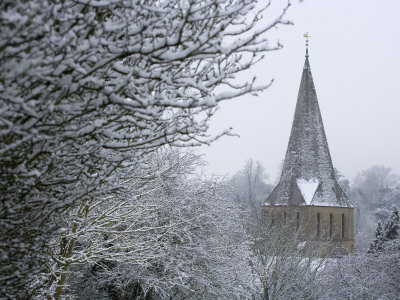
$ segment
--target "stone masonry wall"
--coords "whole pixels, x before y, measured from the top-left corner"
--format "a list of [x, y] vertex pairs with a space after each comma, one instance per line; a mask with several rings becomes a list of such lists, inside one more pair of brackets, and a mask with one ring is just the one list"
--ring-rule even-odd
[[[303, 239], [315, 242], [324, 252], [333, 250], [335, 248], [342, 248], [341, 254], [354, 252], [354, 208], [344, 207], [304, 206], [266, 205], [262, 207], [265, 220], [274, 226], [281, 226], [288, 224], [299, 229]], [[297, 222], [297, 213], [300, 219]], [[318, 223], [318, 213], [319, 215], [319, 226]]]

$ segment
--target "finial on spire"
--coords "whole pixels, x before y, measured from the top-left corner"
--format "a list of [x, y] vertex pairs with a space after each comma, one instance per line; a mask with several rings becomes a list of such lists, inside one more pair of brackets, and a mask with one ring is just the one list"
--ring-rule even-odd
[[311, 37], [308, 33], [308, 32], [304, 34], [303, 33], [303, 37], [307, 38], [306, 39], [306, 56], [308, 59], [309, 54], [308, 54], [309, 38]]

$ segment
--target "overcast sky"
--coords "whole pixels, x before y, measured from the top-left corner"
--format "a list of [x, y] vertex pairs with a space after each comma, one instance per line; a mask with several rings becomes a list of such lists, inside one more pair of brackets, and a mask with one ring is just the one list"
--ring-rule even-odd
[[235, 100], [222, 103], [219, 111], [211, 122], [211, 133], [215, 133], [231, 126], [240, 137], [225, 137], [208, 147], [204, 146], [200, 149], [209, 163], [208, 170], [219, 175], [233, 174], [240, 169], [249, 157], [262, 162], [273, 183], [286, 151], [304, 62], [305, 48], [303, 33], [308, 31], [310, 35], [310, 63], [329, 146], [334, 166], [351, 181], [360, 172], [375, 164], [391, 167], [396, 173], [400, 173], [400, 141], [399, 137], [400, 115], [400, 0], [306, 0], [302, 2], [294, 2], [288, 12], [286, 18], [294, 22], [294, 26], [282, 26], [269, 35], [273, 41], [276, 37], [285, 47], [281, 50], [267, 54], [265, 60], [251, 70], [258, 80], [268, 82], [271, 78], [275, 79], [273, 86], [258, 96], [246, 96]]

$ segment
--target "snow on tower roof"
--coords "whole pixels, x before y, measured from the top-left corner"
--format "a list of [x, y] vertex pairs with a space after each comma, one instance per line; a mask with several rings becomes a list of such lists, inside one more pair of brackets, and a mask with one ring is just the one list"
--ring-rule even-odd
[[310, 205], [312, 201], [316, 191], [320, 183], [317, 179], [306, 180], [304, 179], [297, 179], [296, 181], [299, 189], [306, 203], [306, 205]]

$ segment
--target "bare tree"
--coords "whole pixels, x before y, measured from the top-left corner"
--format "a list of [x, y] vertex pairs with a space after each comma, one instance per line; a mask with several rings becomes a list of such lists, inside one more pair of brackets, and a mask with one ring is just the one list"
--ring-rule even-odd
[[269, 6], [257, 9], [253, 0], [215, 1], [155, 1], [149, 0], [138, 2], [126, 0], [106, 1], [49, 1], [33, 0], [28, 1], [2, 1], [0, 5], [2, 29], [0, 33], [0, 156], [1, 231], [0, 250], [1, 295], [10, 297], [27, 296], [31, 292], [26, 289], [31, 279], [41, 272], [48, 253], [49, 244], [69, 213], [69, 208], [100, 198], [107, 199], [123, 189], [118, 173], [119, 169], [138, 167], [144, 155], [166, 144], [187, 146], [210, 142], [214, 139], [207, 136], [208, 122], [220, 101], [259, 91], [270, 85], [254, 86], [254, 78], [239, 84], [233, 81], [235, 74], [249, 68], [260, 60], [263, 52], [279, 49], [281, 45], [269, 46], [265, 33], [279, 24], [289, 23], [282, 19], [285, 10], [270, 23], [258, 26], [262, 11]]
[[269, 178], [260, 162], [249, 159], [246, 163], [242, 170], [241, 170], [232, 177], [229, 182], [235, 191], [235, 201], [240, 205], [250, 210], [255, 218], [260, 218], [261, 206], [265, 200], [266, 194], [271, 191], [272, 186], [264, 182]]

